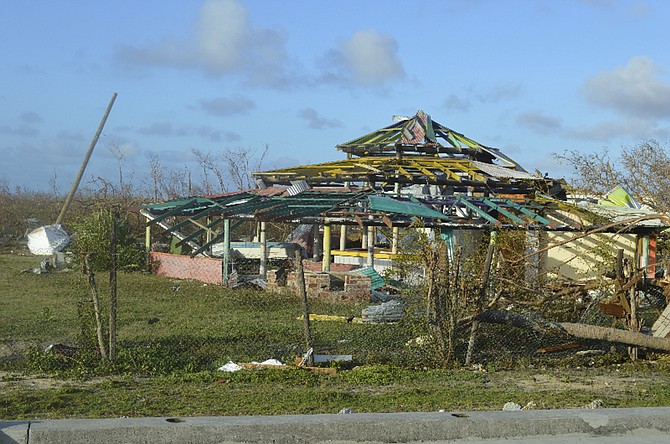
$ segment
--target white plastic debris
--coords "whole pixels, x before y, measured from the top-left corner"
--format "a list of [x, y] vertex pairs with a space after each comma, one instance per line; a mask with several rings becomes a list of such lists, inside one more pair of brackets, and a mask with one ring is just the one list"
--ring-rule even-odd
[[582, 407], [584, 409], [598, 409], [603, 407], [604, 403], [603, 401], [599, 399], [595, 399], [590, 403]]
[[60, 251], [70, 243], [70, 237], [59, 223], [56, 225], [48, 225], [40, 227], [30, 232], [27, 236], [29, 249], [32, 254], [39, 255], [48, 256]]
[[344, 408], [339, 411], [339, 414], [352, 414], [356, 412], [352, 409], [347, 407], [348, 408]]
[[[235, 363], [233, 361], [229, 361], [228, 363], [218, 368], [218, 370], [226, 372], [235, 372], [239, 370], [244, 369], [245, 367]], [[258, 362], [254, 361], [250, 364], [257, 365], [280, 366], [286, 366], [283, 363], [275, 359], [269, 359], [262, 362]]]
[[218, 370], [226, 372], [235, 372], [244, 368], [244, 367], [241, 366], [231, 361], [229, 361], [229, 362], [218, 369]]
[[509, 402], [505, 403], [502, 409], [504, 411], [520, 411], [522, 408], [520, 404], [513, 402]]
[[257, 365], [267, 365], [284, 366], [285, 364], [275, 359], [269, 359], [262, 362], [252, 362], [252, 364]]

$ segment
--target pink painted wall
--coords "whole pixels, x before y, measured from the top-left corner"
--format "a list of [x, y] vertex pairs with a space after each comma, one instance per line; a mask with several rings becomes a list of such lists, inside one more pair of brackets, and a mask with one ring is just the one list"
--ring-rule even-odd
[[151, 252], [152, 267], [155, 274], [157, 275], [180, 279], [190, 279], [212, 284], [222, 285], [222, 260], [218, 259], [197, 257], [192, 258], [189, 256], [168, 254], [170, 253]]

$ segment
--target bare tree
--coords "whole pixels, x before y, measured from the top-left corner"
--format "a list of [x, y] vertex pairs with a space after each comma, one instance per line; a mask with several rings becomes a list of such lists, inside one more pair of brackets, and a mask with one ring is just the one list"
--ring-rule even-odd
[[234, 150], [227, 150], [222, 153], [224, 162], [227, 166], [230, 177], [236, 189], [249, 189], [254, 188], [254, 183], [252, 173], [261, 169], [261, 166], [270, 148], [266, 143], [263, 148], [259, 153], [257, 149], [252, 150], [248, 149], [238, 148]]
[[[255, 184], [252, 176], [252, 172], [259, 171], [270, 147], [266, 144], [261, 150], [244, 148], [227, 149], [216, 154], [209, 152], [203, 152], [197, 149], [192, 149], [193, 154], [195, 155], [202, 172], [204, 182], [203, 185], [206, 193], [211, 194], [214, 192], [225, 192], [232, 188], [238, 190], [254, 188]], [[218, 189], [214, 188], [209, 178], [211, 173], [216, 178]]]
[[[215, 192], [227, 192], [227, 187], [225, 181], [225, 176], [222, 167], [216, 157], [209, 152], [205, 153], [198, 149], [192, 148], [191, 151], [196, 157], [199, 165], [202, 170], [203, 178], [203, 187], [206, 194], [212, 194]], [[215, 190], [210, 182], [209, 177], [210, 172], [214, 175], [217, 181], [218, 189]]]
[[156, 154], [153, 154], [150, 160], [151, 177], [152, 179], [154, 200], [159, 202], [160, 193], [159, 189], [163, 179], [163, 173], [162, 166], [160, 160]]
[[117, 160], [118, 165], [119, 177], [119, 188], [122, 192], [124, 187], [123, 184], [123, 164], [125, 161], [125, 154], [117, 142], [109, 142], [106, 147]]
[[619, 184], [635, 195], [637, 199], [651, 207], [656, 211], [664, 213], [670, 211], [670, 152], [667, 147], [654, 140], [649, 140], [631, 147], [623, 147], [618, 157], [613, 159], [605, 148], [602, 152], [585, 154], [577, 151], [567, 151], [555, 157], [572, 166], [575, 177], [572, 185], [579, 191], [596, 194], [604, 194]]

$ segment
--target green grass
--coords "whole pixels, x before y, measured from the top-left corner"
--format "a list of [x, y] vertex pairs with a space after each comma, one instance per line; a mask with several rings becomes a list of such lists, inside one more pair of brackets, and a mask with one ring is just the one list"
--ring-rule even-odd
[[233, 373], [203, 372], [180, 376], [164, 376], [152, 378], [117, 378], [95, 383], [71, 383], [62, 387], [41, 389], [9, 388], [0, 393], [0, 415], [5, 419], [42, 419], [76, 417], [110, 417], [304, 414], [335, 413], [346, 407], [362, 412], [370, 412], [499, 410], [507, 402], [516, 402], [523, 406], [534, 401], [536, 409], [582, 408], [595, 399], [601, 399], [606, 407], [636, 407], [666, 405], [670, 402], [670, 381], [666, 373], [654, 373], [654, 379], [644, 379], [637, 383], [609, 373], [611, 380], [620, 387], [608, 388], [583, 384], [576, 390], [575, 384], [555, 378], [550, 386], [531, 388], [523, 384], [532, 383], [534, 374], [520, 370], [513, 372], [476, 373], [464, 370], [413, 370], [384, 366], [372, 366], [343, 371], [331, 376], [313, 374], [303, 370], [256, 370]]
[[[491, 329], [493, 336], [482, 337], [481, 343], [498, 352], [497, 359], [482, 362], [484, 371], [436, 368], [431, 358], [405, 343], [419, 333], [414, 324], [367, 325], [316, 321], [311, 324], [315, 347], [320, 353], [353, 354], [355, 363], [339, 366], [337, 375], [318, 375], [302, 370], [246, 370], [231, 374], [215, 370], [230, 360], [238, 362], [276, 358], [288, 363], [305, 351], [301, 301], [297, 296], [249, 290], [232, 290], [196, 282], [178, 281], [141, 273], [120, 273], [118, 283], [118, 356], [115, 363], [100, 362], [91, 339], [90, 292], [86, 277], [78, 270], [38, 275], [20, 271], [40, 265], [33, 256], [0, 255], [0, 415], [3, 420], [84, 417], [286, 414], [335, 413], [346, 406], [360, 412], [499, 410], [508, 400], [524, 405], [532, 401], [539, 408], [576, 408], [600, 398], [606, 407], [625, 407], [670, 405], [670, 366], [660, 358], [659, 363], [629, 363], [623, 355], [609, 354], [592, 358], [567, 355], [562, 359], [538, 359], [527, 354], [540, 339], [512, 337], [504, 351], [496, 340], [511, 336], [509, 330]], [[347, 316], [359, 313], [364, 304], [309, 301], [312, 313]], [[42, 351], [49, 342], [81, 346], [80, 351], [71, 358], [47, 355]], [[95, 275], [107, 317], [109, 275], [102, 273]], [[463, 337], [457, 348], [463, 350]], [[181, 286], [175, 294], [173, 285]]]

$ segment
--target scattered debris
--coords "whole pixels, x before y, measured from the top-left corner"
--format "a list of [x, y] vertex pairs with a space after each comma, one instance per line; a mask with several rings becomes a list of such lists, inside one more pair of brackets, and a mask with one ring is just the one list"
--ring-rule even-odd
[[394, 322], [401, 320], [403, 315], [405, 304], [396, 300], [392, 300], [375, 306], [368, 306], [362, 310], [362, 318], [363, 322], [371, 323]]
[[284, 364], [278, 360], [274, 359], [268, 359], [264, 361], [259, 363], [254, 361], [250, 363], [253, 365], [260, 366], [285, 366], [285, 364]]
[[513, 402], [508, 402], [506, 403], [505, 403], [502, 409], [504, 411], [521, 411], [522, 409], [521, 405], [517, 403]]
[[[361, 318], [353, 316], [348, 317], [335, 315], [328, 315], [310, 314], [309, 317], [310, 321], [330, 321], [341, 322], [354, 323], [358, 324], [364, 322]], [[301, 321], [304, 320], [304, 316], [296, 318]]]
[[78, 349], [77, 347], [68, 346], [68, 345], [58, 343], [54, 344], [51, 344], [45, 348], [45, 354], [52, 354], [65, 357], [70, 357], [74, 356]]
[[267, 285], [266, 280], [258, 278], [248, 280], [238, 280], [233, 282], [229, 278], [229, 287], [234, 289], [243, 288], [249, 288], [253, 289], [262, 290], [266, 289]]
[[537, 407], [537, 403], [533, 401], [529, 401], [523, 408], [522, 406], [522, 410], [535, 410]]
[[589, 350], [581, 350], [576, 352], [575, 354], [579, 356], [595, 356], [605, 354], [605, 350], [599, 349], [591, 349]]
[[[301, 357], [303, 358], [296, 359], [296, 365], [302, 367], [306, 366], [308, 362], [309, 362], [313, 355], [313, 348], [309, 348], [307, 352]], [[313, 363], [313, 358], [312, 361]]]
[[651, 328], [652, 335], [655, 337], [667, 338], [670, 333], [670, 305], [667, 305], [657, 320], [656, 320]]
[[342, 362], [348, 362], [352, 361], [352, 355], [325, 355], [313, 354], [314, 363]]
[[573, 343], [569, 343], [556, 346], [541, 348], [537, 350], [537, 353], [552, 353], [564, 351], [582, 347], [581, 346], [581, 344], [576, 342], [571, 342]]
[[352, 414], [356, 413], [353, 409], [346, 407], [348, 408], [344, 408], [339, 411], [338, 414]]
[[258, 362], [254, 361], [250, 363], [243, 363], [237, 364], [232, 361], [230, 361], [226, 364], [218, 369], [219, 371], [234, 372], [243, 369], [271, 368], [286, 367], [286, 365], [279, 361], [275, 359], [269, 359], [262, 362]]
[[604, 403], [603, 401], [599, 399], [595, 399], [590, 403], [580, 408], [585, 409], [598, 409], [603, 407]]
[[40, 262], [40, 266], [23, 270], [22, 269], [21, 273], [33, 273], [38, 275], [42, 274], [46, 274], [50, 272], [54, 269], [49, 259], [50, 258], [43, 258]]
[[30, 232], [27, 236], [29, 249], [32, 254], [37, 255], [48, 256], [60, 251], [66, 247], [71, 241], [70, 237], [60, 224], [53, 224], [40, 227]]
[[219, 371], [230, 372], [235, 372], [245, 368], [231, 361], [229, 361], [229, 362], [221, 367], [218, 368]]
[[405, 344], [405, 346], [419, 346], [421, 347], [430, 345], [434, 343], [434, 339], [432, 335], [422, 335], [424, 336], [419, 336], [410, 340], [408, 340]]

